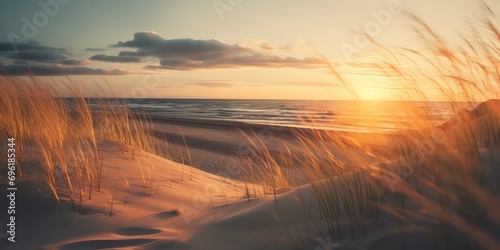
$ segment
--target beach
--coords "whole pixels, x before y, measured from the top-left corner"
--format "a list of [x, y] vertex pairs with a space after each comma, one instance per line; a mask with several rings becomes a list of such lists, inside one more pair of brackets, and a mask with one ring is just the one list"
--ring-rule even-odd
[[221, 250], [500, 250], [500, 5], [498, 0], [449, 1], [346, 1], [263, 1], [221, 0], [205, 1], [64, 0], [0, 1], [0, 103], [0, 250]]
[[[98, 146], [102, 167], [102, 185], [98, 189], [83, 183], [78, 204], [73, 204], [68, 193], [62, 192], [59, 201], [55, 200], [40, 173], [44, 171], [37, 159], [41, 152], [35, 145], [28, 143], [23, 156], [22, 177], [16, 185], [19, 195], [16, 201], [15, 243], [6, 240], [10, 235], [2, 235], [2, 248], [7, 249], [80, 249], [310, 249], [382, 249], [395, 248], [416, 249], [440, 249], [450, 243], [457, 249], [468, 249], [460, 237], [449, 243], [435, 226], [432, 217], [426, 213], [401, 220], [390, 207], [401, 202], [401, 194], [392, 190], [385, 194], [382, 208], [377, 208], [357, 200], [356, 210], [363, 214], [375, 209], [376, 213], [365, 218], [352, 221], [350, 216], [338, 219], [335, 232], [328, 233], [330, 226], [321, 213], [321, 205], [317, 192], [324, 184], [335, 185], [356, 180], [359, 173], [369, 169], [350, 165], [350, 170], [312, 185], [305, 170], [297, 168], [297, 164], [304, 166], [304, 161], [298, 160], [287, 166], [291, 171], [282, 170], [288, 185], [274, 193], [258, 179], [250, 180], [244, 168], [249, 166], [240, 150], [253, 141], [263, 141], [261, 146], [275, 156], [287, 150], [298, 159], [312, 157], [318, 161], [325, 161], [323, 154], [309, 154], [297, 135], [325, 136], [331, 132], [238, 123], [175, 119], [152, 119], [152, 134], [160, 139], [160, 145], [168, 141], [169, 159], [111, 142], [101, 142]], [[365, 153], [360, 150], [347, 154], [339, 145], [362, 143], [367, 147], [382, 148], [392, 145], [391, 152], [397, 147], [393, 142], [402, 135], [345, 133], [330, 137], [320, 146], [340, 159], [337, 164], [348, 164], [341, 159], [351, 160], [355, 152], [358, 160]], [[479, 148], [480, 163], [488, 165], [492, 174], [489, 182], [496, 183], [500, 179], [498, 168], [498, 148]], [[363, 162], [375, 169], [392, 163], [379, 164], [374, 156], [364, 155]], [[418, 201], [406, 200], [405, 209], [417, 209], [422, 206]], [[380, 183], [373, 187], [382, 188], [387, 180], [377, 179]], [[452, 230], [454, 237], [468, 232]], [[57, 182], [64, 180], [62, 173], [56, 174]], [[486, 230], [492, 234], [496, 234], [497, 226]], [[402, 185], [405, 180], [398, 178], [395, 185]], [[3, 198], [0, 207], [9, 206]], [[5, 182], [0, 188], [4, 191], [7, 187]], [[344, 206], [342, 214], [350, 211]], [[433, 197], [424, 190], [423, 195]], [[358, 138], [352, 142], [348, 138]]]
[[[231, 178], [240, 179], [241, 169], [246, 167], [247, 162], [241, 158], [255, 153], [255, 149], [251, 141], [255, 142], [257, 147], [266, 148], [275, 158], [282, 153], [289, 153], [299, 158], [305, 154], [303, 144], [299, 138], [302, 134], [305, 138], [311, 134], [322, 133], [331, 135], [326, 145], [330, 148], [332, 152], [337, 152], [336, 157], [342, 159], [342, 154], [335, 149], [341, 145], [348, 144], [344, 138], [354, 138], [360, 143], [369, 144], [373, 149], [382, 148], [379, 153], [392, 151], [387, 147], [394, 147], [393, 143], [401, 137], [396, 134], [384, 134], [322, 130], [277, 126], [259, 125], [240, 122], [236, 122], [178, 118], [159, 118], [151, 117], [155, 136], [170, 145], [163, 150], [168, 151], [172, 161], [182, 162], [213, 174], [221, 173], [226, 174]], [[290, 166], [291, 179], [303, 184], [307, 182], [300, 168], [300, 160]], [[188, 150], [192, 156], [189, 161], [187, 154]], [[332, 136], [335, 132], [339, 135]]]

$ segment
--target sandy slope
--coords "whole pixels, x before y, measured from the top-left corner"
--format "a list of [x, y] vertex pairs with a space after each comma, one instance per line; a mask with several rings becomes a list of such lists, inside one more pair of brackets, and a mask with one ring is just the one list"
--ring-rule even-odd
[[[72, 212], [67, 199], [63, 197], [60, 208], [40, 182], [39, 168], [32, 162], [24, 165], [25, 173], [24, 179], [19, 185], [18, 218], [16, 243], [8, 243], [2, 238], [2, 249], [158, 249], [344, 249], [401, 249], [403, 244], [409, 249], [427, 249], [444, 247], [444, 239], [434, 231], [425, 218], [410, 218], [402, 222], [382, 210], [376, 218], [354, 221], [354, 237], [350, 238], [346, 220], [341, 220], [342, 240], [338, 241], [338, 235], [330, 235], [319, 214], [319, 210], [310, 185], [305, 185], [278, 196], [277, 200], [255, 188], [258, 197], [249, 201], [245, 198], [246, 192], [242, 183], [217, 176], [169, 161], [144, 152], [136, 152], [133, 160], [114, 143], [101, 144], [104, 162], [103, 185], [101, 192], [93, 191], [92, 200], [86, 200], [79, 212]], [[481, 151], [484, 162], [492, 166], [492, 176], [495, 181], [500, 181], [498, 166], [500, 152], [496, 151], [493, 158], [487, 150]], [[389, 196], [388, 202], [392, 202], [398, 198]], [[172, 213], [173, 209], [179, 211], [179, 216]], [[109, 216], [112, 203], [113, 207], [112, 216]]]
[[[79, 213], [71, 211], [69, 200], [63, 197], [60, 208], [42, 182], [37, 164], [33, 162], [23, 165], [25, 172], [23, 181], [19, 183], [17, 242], [5, 244], [6, 240], [2, 239], [2, 245], [9, 249], [33, 249], [37, 246], [45, 246], [49, 249], [96, 249], [104, 247], [144, 246], [145, 249], [163, 249], [154, 247], [161, 244], [186, 241], [199, 225], [213, 219], [212, 202], [215, 207], [234, 202], [242, 198], [244, 193], [240, 183], [228, 180], [185, 166], [142, 152], [136, 152], [133, 160], [128, 160], [128, 154], [121, 152], [118, 146], [110, 142], [103, 146], [103, 184], [101, 192], [93, 191], [91, 200], [86, 199]], [[175, 209], [181, 211], [181, 215], [177, 216], [171, 213]], [[108, 216], [111, 211], [111, 203], [113, 203], [112, 216]]]

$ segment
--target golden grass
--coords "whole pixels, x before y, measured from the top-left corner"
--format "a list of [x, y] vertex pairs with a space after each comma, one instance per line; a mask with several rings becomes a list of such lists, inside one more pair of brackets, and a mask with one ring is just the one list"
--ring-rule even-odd
[[[387, 138], [389, 142], [380, 149], [362, 135], [333, 133], [317, 130], [296, 133], [296, 137], [301, 141], [304, 157], [279, 162], [276, 156], [272, 155], [262, 142], [247, 136], [256, 152], [250, 156], [247, 179], [271, 187], [275, 194], [277, 188], [289, 184], [283, 177], [283, 168], [293, 168], [293, 161], [303, 168], [315, 193], [324, 219], [327, 223], [331, 235], [342, 238], [341, 221], [347, 221], [350, 226], [350, 237], [356, 220], [368, 217], [377, 217], [381, 209], [393, 215], [401, 221], [416, 217], [429, 219], [434, 230], [442, 234], [448, 247], [464, 242], [473, 248], [500, 249], [500, 242], [484, 225], [490, 223], [495, 225], [498, 234], [500, 222], [498, 184], [490, 182], [491, 165], [498, 169], [498, 162], [486, 162], [481, 157], [480, 149], [485, 148], [494, 153], [500, 145], [500, 101], [492, 101], [481, 104], [473, 112], [463, 111], [487, 100], [499, 98], [500, 70], [500, 29], [495, 23], [496, 17], [488, 10], [484, 10], [487, 14], [482, 17], [482, 27], [469, 27], [470, 32], [463, 36], [463, 45], [453, 44], [443, 39], [419, 18], [412, 16], [415, 34], [420, 38], [424, 46], [421, 50], [402, 48], [386, 48], [372, 41], [379, 50], [376, 61], [366, 64], [386, 75], [393, 85], [402, 87], [397, 98], [401, 100], [395, 110], [404, 113], [412, 122], [407, 129]], [[442, 106], [446, 104], [446, 113], [457, 113], [450, 122], [437, 127], [427, 109], [421, 109], [422, 101], [443, 100]], [[356, 99], [354, 88], [342, 75], [330, 67], [334, 77], [343, 82]], [[314, 223], [307, 216], [307, 205], [302, 203], [306, 223]], [[336, 157], [328, 144], [333, 142], [335, 151], [341, 152], [342, 157]], [[400, 225], [403, 234], [404, 224]]]
[[[50, 84], [35, 77], [24, 78], [3, 76], [0, 81], [0, 139], [4, 141], [9, 137], [15, 137], [17, 150], [21, 155], [18, 170], [22, 173], [22, 159], [23, 147], [28, 145], [35, 146], [40, 153], [36, 155], [44, 170], [44, 179], [58, 201], [61, 193], [67, 194], [71, 202], [73, 209], [77, 210], [86, 198], [91, 199], [93, 189], [100, 191], [102, 176], [102, 157], [99, 157], [99, 143], [109, 140], [117, 142], [133, 157], [134, 150], [142, 150], [153, 153], [157, 153], [157, 139], [150, 136], [151, 122], [143, 115], [133, 115], [129, 109], [122, 103], [113, 102], [109, 99], [98, 99], [96, 106], [92, 108], [89, 100], [85, 98], [74, 83], [67, 84], [72, 99], [62, 98], [56, 89]], [[61, 182], [57, 180], [57, 176], [63, 176], [62, 187]]]
[[[481, 27], [486, 33], [472, 27], [461, 45], [452, 44], [442, 39], [427, 24], [413, 16], [414, 30], [425, 46], [422, 50], [402, 48], [386, 48], [373, 41], [379, 51], [377, 60], [369, 63], [388, 77], [394, 85], [402, 88], [398, 96], [405, 104], [397, 108], [413, 121], [409, 129], [387, 139], [391, 142], [378, 149], [362, 135], [331, 133], [315, 130], [295, 134], [303, 150], [303, 157], [296, 157], [287, 152], [275, 157], [256, 134], [246, 136], [254, 151], [251, 159], [244, 159], [248, 164], [241, 174], [245, 181], [246, 197], [250, 200], [252, 183], [262, 184], [265, 193], [271, 192], [276, 200], [278, 194], [293, 187], [293, 181], [286, 177], [286, 169], [296, 164], [301, 165], [315, 193], [323, 217], [331, 235], [342, 237], [341, 220], [347, 220], [350, 226], [350, 237], [356, 220], [368, 217], [377, 217], [381, 209], [402, 218], [416, 215], [434, 220], [436, 229], [450, 239], [458, 230], [468, 236], [470, 244], [488, 249], [500, 249], [500, 242], [482, 227], [485, 219], [500, 225], [500, 198], [492, 183], [487, 182], [490, 169], [480, 158], [480, 146], [493, 150], [500, 145], [500, 107], [494, 102], [484, 105], [483, 113], [474, 119], [466, 116], [455, 116], [451, 125], [436, 127], [429, 114], [415, 105], [415, 101], [428, 101], [437, 98], [448, 103], [448, 113], [457, 113], [464, 107], [469, 107], [492, 98], [499, 98], [500, 66], [500, 30], [493, 21], [493, 13], [486, 11]], [[145, 115], [135, 116], [127, 109], [106, 99], [99, 100], [97, 112], [92, 110], [87, 101], [76, 87], [70, 87], [73, 99], [71, 106], [65, 98], [57, 98], [57, 91], [50, 85], [32, 77], [30, 82], [10, 77], [2, 77], [0, 81], [0, 138], [3, 142], [8, 137], [15, 137], [20, 153], [27, 142], [34, 142], [41, 152], [39, 160], [44, 168], [46, 181], [57, 200], [60, 195], [55, 174], [62, 173], [65, 186], [75, 210], [94, 189], [100, 190], [102, 161], [99, 157], [99, 142], [109, 140], [119, 142], [134, 157], [134, 148], [160, 154], [165, 150], [158, 150], [156, 141], [150, 137], [151, 123]], [[146, 194], [151, 195], [154, 187], [154, 167], [141, 168]], [[330, 66], [331, 73], [344, 84], [354, 97], [358, 96], [351, 84]], [[303, 203], [305, 224], [314, 223], [309, 216], [308, 205]], [[114, 197], [110, 193], [110, 216]], [[124, 186], [129, 189], [128, 180], [124, 179]], [[192, 156], [188, 150], [189, 162]], [[399, 199], [394, 202], [395, 193]]]

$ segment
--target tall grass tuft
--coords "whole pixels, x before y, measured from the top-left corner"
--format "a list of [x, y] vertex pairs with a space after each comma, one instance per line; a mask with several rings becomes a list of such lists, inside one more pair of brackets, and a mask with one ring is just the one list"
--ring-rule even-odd
[[[62, 192], [68, 197], [73, 209], [78, 211], [87, 196], [90, 200], [92, 196], [92, 189], [100, 190], [102, 180], [103, 160], [99, 155], [99, 144], [105, 141], [114, 141], [133, 152], [134, 149], [157, 153], [157, 140], [150, 136], [151, 122], [144, 114], [134, 114], [122, 103], [118, 103], [113, 99], [96, 99], [95, 104], [85, 97], [75, 83], [71, 82], [65, 85], [69, 94], [69, 98], [61, 97], [60, 91], [49, 82], [45, 82], [34, 76], [20, 77], [0, 76], [0, 139], [4, 140], [8, 137], [15, 137], [18, 151], [22, 155], [24, 146], [35, 147], [40, 153], [36, 155], [44, 171], [43, 178], [55, 197], [59, 201]], [[19, 169], [22, 174], [23, 166], [21, 156]]]
[[[287, 161], [281, 166], [261, 141], [247, 136], [256, 153], [251, 155], [256, 159], [248, 159], [248, 180], [257, 180], [274, 190], [280, 187], [283, 168], [300, 165], [311, 185], [330, 234], [340, 238], [353, 237], [357, 221], [369, 217], [377, 219], [381, 211], [391, 214], [399, 221], [414, 221], [416, 217], [428, 222], [427, 226], [441, 234], [449, 248], [465, 243], [472, 248], [500, 249], [500, 241], [486, 224], [499, 230], [500, 221], [498, 183], [494, 183], [491, 178], [492, 171], [499, 171], [495, 157], [500, 146], [500, 100], [489, 100], [500, 98], [500, 29], [495, 21], [497, 17], [485, 6], [484, 14], [478, 27], [471, 25], [460, 43], [453, 43], [444, 39], [419, 18], [409, 15], [414, 25], [413, 30], [422, 42], [422, 48], [417, 50], [408, 48], [388, 48], [371, 40], [377, 51], [374, 60], [362, 63], [380, 75], [385, 75], [391, 86], [401, 91], [392, 91], [399, 102], [394, 103], [395, 118], [402, 115], [411, 122], [392, 134], [377, 137], [381, 141], [373, 142], [373, 137], [355, 133], [345, 133], [316, 130], [298, 130], [294, 137], [301, 142], [302, 156]], [[332, 67], [328, 67], [334, 77], [341, 80], [353, 97], [359, 100], [359, 96], [350, 82]], [[403, 249], [405, 242], [405, 224], [401, 222], [400, 226]], [[449, 121], [440, 124], [435, 121], [436, 115], [444, 117]], [[432, 105], [439, 105], [443, 113], [435, 114]], [[484, 150], [490, 151], [490, 161], [484, 161]], [[313, 223], [309, 218], [305, 218], [306, 223]], [[347, 222], [347, 231], [341, 227]], [[304, 217], [310, 212], [304, 210]]]

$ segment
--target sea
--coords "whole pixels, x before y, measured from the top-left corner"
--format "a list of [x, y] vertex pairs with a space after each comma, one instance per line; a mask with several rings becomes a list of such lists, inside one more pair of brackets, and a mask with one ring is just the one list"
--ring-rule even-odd
[[448, 120], [458, 109], [466, 107], [466, 103], [432, 102], [368, 101], [314, 100], [262, 100], [218, 99], [122, 99], [133, 112], [145, 113], [151, 117], [185, 119], [190, 119], [226, 122], [237, 122], [251, 124], [320, 129], [340, 131], [361, 132], [391, 133], [401, 130], [414, 128], [416, 123], [425, 122], [438, 125]]

